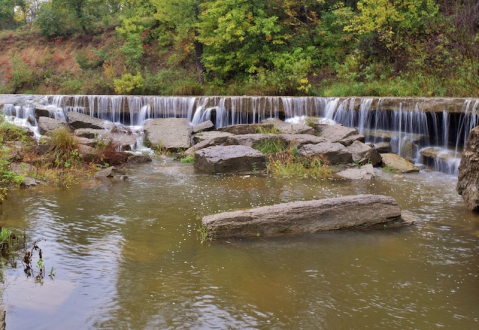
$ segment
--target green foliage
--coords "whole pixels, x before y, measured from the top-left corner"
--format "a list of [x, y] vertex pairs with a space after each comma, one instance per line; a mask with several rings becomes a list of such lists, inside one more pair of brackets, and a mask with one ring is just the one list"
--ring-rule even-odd
[[126, 73], [122, 75], [121, 79], [114, 79], [115, 92], [118, 94], [141, 94], [142, 90], [144, 86], [144, 81], [141, 73], [137, 72], [135, 76], [129, 73]]
[[102, 66], [106, 59], [106, 56], [103, 50], [99, 49], [100, 50], [96, 50], [82, 51], [78, 52], [76, 57], [76, 61], [82, 70], [87, 70], [94, 69], [98, 68]]
[[81, 160], [82, 156], [79, 152], [76, 146], [75, 138], [71, 132], [66, 128], [61, 128], [54, 131], [49, 134], [50, 138], [49, 142], [53, 147], [52, 155], [55, 158], [54, 163], [56, 167], [63, 168], [69, 168], [76, 165], [79, 165]]
[[194, 161], [194, 156], [189, 156], [181, 158], [180, 162], [181, 161], [183, 163], [193, 163]]
[[20, 59], [18, 56], [14, 56], [11, 61], [11, 64], [5, 76], [8, 80], [7, 84], [12, 88], [12, 92], [18, 92], [22, 89], [35, 87], [39, 83], [40, 79], [39, 72], [34, 69], [31, 65], [29, 60], [25, 58]]
[[269, 56], [272, 45], [283, 42], [279, 40], [274, 40], [273, 35], [279, 32], [281, 28], [277, 23], [277, 17], [267, 15], [264, 1], [251, 2], [247, 0], [227, 0], [219, 1], [206, 1], [202, 5], [203, 10], [198, 27], [198, 40], [207, 47], [203, 56], [205, 67], [221, 79], [231, 77], [233, 73], [246, 73], [253, 74], [273, 60]]
[[55, 37], [63, 36], [69, 33], [68, 29], [64, 20], [64, 15], [60, 12], [54, 10], [50, 3], [45, 3], [41, 8], [34, 22], [35, 26], [40, 29], [40, 34], [51, 39]]

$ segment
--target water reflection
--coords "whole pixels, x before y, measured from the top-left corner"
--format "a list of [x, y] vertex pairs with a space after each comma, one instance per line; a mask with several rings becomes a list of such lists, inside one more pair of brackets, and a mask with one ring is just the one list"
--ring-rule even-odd
[[[479, 310], [479, 280], [477, 236], [479, 225], [478, 217], [465, 210], [461, 201], [454, 191], [455, 179], [439, 174], [425, 173], [396, 178], [386, 173], [368, 183], [325, 180], [284, 180], [253, 176], [212, 176], [196, 173], [189, 165], [162, 158], [154, 163], [132, 170], [128, 182], [84, 184], [74, 189], [61, 191], [43, 188], [16, 192], [4, 207], [2, 222], [11, 227], [24, 228], [31, 240], [42, 238], [45, 266], [57, 269], [55, 279], [40, 286], [22, 276], [20, 269], [7, 270], [8, 285], [4, 299], [8, 305], [7, 324], [10, 329], [83, 329], [339, 329], [348, 328], [413, 329], [444, 327], [459, 329], [477, 327]], [[197, 238], [198, 219], [207, 214], [283, 202], [340, 196], [361, 193], [378, 193], [394, 196], [402, 208], [419, 214], [420, 222], [414, 227], [382, 231], [360, 232], [334, 232], [303, 236], [217, 241], [208, 246], [201, 245]]]

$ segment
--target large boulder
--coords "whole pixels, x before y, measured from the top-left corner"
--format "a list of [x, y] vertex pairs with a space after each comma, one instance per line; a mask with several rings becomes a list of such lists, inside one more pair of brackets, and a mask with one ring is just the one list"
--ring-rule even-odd
[[410, 162], [406, 159], [402, 157], [395, 154], [389, 153], [383, 153], [385, 154], [381, 154], [382, 160], [382, 166], [396, 172], [404, 173], [419, 172], [419, 168], [415, 166]]
[[233, 145], [231, 146], [217, 146], [205, 148], [200, 150], [195, 153], [194, 164], [195, 168], [212, 174], [219, 173], [252, 173], [265, 170], [266, 166], [265, 156], [260, 152], [247, 146]]
[[104, 128], [112, 129], [115, 125], [111, 123], [94, 117], [77, 112], [71, 111], [67, 113], [67, 123], [75, 129], [85, 128], [98, 129], [106, 129]]
[[466, 146], [461, 159], [459, 167], [458, 180], [456, 188], [458, 194], [462, 196], [468, 209], [478, 212], [479, 210], [479, 126], [476, 127], [470, 132], [466, 142]]
[[51, 117], [51, 112], [49, 108], [43, 105], [36, 104], [34, 108], [34, 115], [37, 120], [41, 117]]
[[355, 141], [364, 141], [364, 136], [358, 133], [357, 129], [349, 128], [344, 126], [340, 124], [334, 125], [321, 125], [317, 127], [320, 133], [320, 137], [321, 137], [332, 142], [338, 142], [346, 146], [350, 145]]
[[302, 201], [279, 204], [251, 209], [221, 213], [203, 217], [202, 224], [206, 227], [208, 232], [217, 238], [263, 236], [268, 236], [291, 233], [295, 234], [310, 233], [329, 230], [377, 227], [392, 227], [405, 224], [401, 217], [401, 212], [398, 204], [392, 197], [377, 195], [354, 195], [335, 198], [309, 201]]
[[319, 157], [328, 163], [332, 165], [344, 163], [352, 163], [352, 155], [350, 151], [340, 143], [336, 143], [324, 142], [325, 143], [313, 144], [309, 144], [305, 145], [299, 149], [299, 154], [303, 156], [312, 157]]
[[47, 117], [39, 117], [38, 122], [39, 133], [42, 135], [53, 131], [57, 129], [66, 127], [66, 124], [60, 120]]
[[144, 125], [145, 139], [145, 143], [151, 147], [159, 147], [163, 149], [169, 150], [188, 149], [191, 145], [190, 139], [191, 127], [187, 118], [163, 118], [157, 119], [147, 120]]
[[381, 163], [381, 156], [378, 151], [359, 141], [355, 141], [346, 148], [352, 153], [352, 157], [353, 161], [362, 164], [370, 163], [374, 166]]

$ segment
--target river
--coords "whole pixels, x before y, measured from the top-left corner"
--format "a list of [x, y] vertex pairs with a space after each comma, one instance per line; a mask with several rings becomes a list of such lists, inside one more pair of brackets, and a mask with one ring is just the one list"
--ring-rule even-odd
[[[116, 182], [92, 180], [66, 190], [48, 187], [13, 191], [3, 206], [2, 223], [10, 228], [26, 232], [30, 244], [38, 239], [47, 273], [54, 267], [55, 276], [39, 281], [26, 276], [18, 257], [17, 267], [4, 269], [5, 290], [2, 298], [7, 307], [7, 329], [341, 329], [474, 329], [479, 327], [479, 217], [466, 209], [455, 191], [457, 178], [436, 172], [423, 172], [400, 177], [378, 170], [378, 177], [368, 182], [301, 179], [278, 179], [262, 176], [214, 176], [196, 173], [191, 164], [184, 164], [167, 157], [161, 157], [152, 163], [131, 168], [128, 181]], [[395, 198], [403, 210], [413, 211], [419, 218], [418, 224], [405, 228], [368, 231], [337, 231], [303, 236], [257, 237], [250, 239], [219, 240], [202, 244], [197, 231], [200, 217], [218, 212], [292, 201], [332, 197], [362, 193], [384, 194]]]

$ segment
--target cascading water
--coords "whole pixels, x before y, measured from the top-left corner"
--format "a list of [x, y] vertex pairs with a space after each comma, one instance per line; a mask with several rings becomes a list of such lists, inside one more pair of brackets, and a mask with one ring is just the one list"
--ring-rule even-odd
[[[349, 127], [356, 127], [361, 134], [365, 135], [367, 143], [389, 142], [391, 151], [420, 163], [426, 160], [421, 155], [421, 150], [430, 147], [437, 149], [435, 163], [436, 169], [452, 174], [457, 173], [457, 167], [468, 134], [478, 123], [479, 100], [465, 99], [460, 110], [452, 114], [445, 104], [441, 110], [430, 111], [423, 106], [425, 100], [397, 99], [398, 106], [393, 110], [388, 107], [391, 98], [334, 98], [312, 97], [176, 97], [146, 96], [104, 96], [100, 95], [80, 96], [56, 95], [47, 97], [45, 106], [50, 112], [52, 117], [65, 119], [65, 113], [69, 111], [79, 112], [116, 123], [130, 126], [140, 130], [147, 119], [174, 117], [188, 119], [193, 126], [207, 120], [212, 120], [217, 128], [237, 124], [258, 123], [267, 118], [278, 118], [292, 122], [296, 119], [313, 116], [323, 118], [326, 123], [339, 123]], [[30, 123], [36, 124], [32, 103], [24, 105], [5, 104], [2, 109], [6, 115], [10, 116], [25, 126], [28, 118]]]

